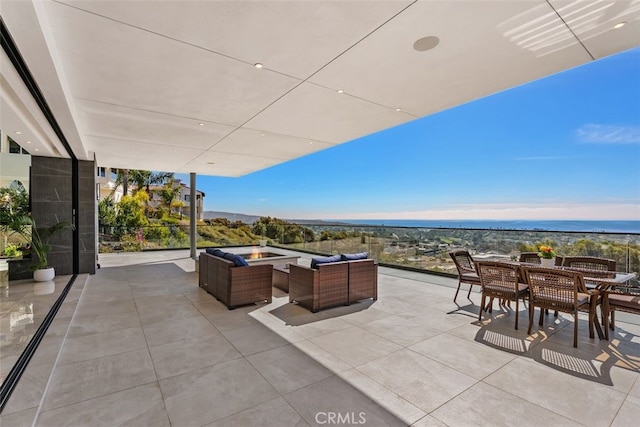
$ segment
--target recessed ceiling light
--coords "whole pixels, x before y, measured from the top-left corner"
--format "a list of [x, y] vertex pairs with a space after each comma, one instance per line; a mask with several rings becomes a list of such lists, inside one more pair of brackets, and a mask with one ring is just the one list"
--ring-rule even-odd
[[624, 21], [619, 23], [618, 23], [612, 28], [617, 29], [621, 28], [626, 25], [626, 22]]
[[31, 141], [26, 141], [27, 144], [31, 144]]
[[395, 111], [399, 112], [403, 110], [401, 108], [397, 108], [396, 107]]
[[260, 134], [261, 138], [262, 137], [266, 135], [263, 133]]
[[22, 133], [21, 131], [16, 131], [15, 133], [19, 135], [23, 134]]
[[259, 69], [263, 68], [263, 64], [259, 63], [255, 63], [257, 64], [254, 64], [254, 67], [258, 69]]
[[341, 94], [344, 93], [344, 90], [342, 89], [339, 89], [338, 88], [337, 93]]
[[34, 151], [38, 152], [39, 150], [37, 147]]
[[312, 143], [313, 145], [313, 141], [309, 141], [310, 146]]
[[199, 126], [205, 126], [205, 124], [203, 123], [199, 123]]
[[421, 38], [414, 42], [413, 47], [415, 51], [421, 51], [419, 52], [430, 50], [436, 47], [439, 43], [439, 38], [435, 36], [428, 36]]

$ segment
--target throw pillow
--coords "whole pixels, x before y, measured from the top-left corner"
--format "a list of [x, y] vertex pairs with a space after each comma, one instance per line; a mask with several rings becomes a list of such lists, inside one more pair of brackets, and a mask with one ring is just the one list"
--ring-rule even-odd
[[337, 262], [341, 261], [341, 255], [340, 254], [326, 257], [318, 257], [312, 258], [311, 263], [311, 268], [316, 269], [319, 264], [321, 264]]
[[221, 257], [223, 257], [224, 253], [224, 252], [217, 248], [207, 248], [206, 251], [206, 253], [216, 256]]
[[366, 259], [369, 257], [368, 252], [361, 252], [363, 253], [343, 254], [341, 256], [342, 261], [348, 261]]
[[240, 267], [245, 266], [249, 266], [249, 263], [240, 255], [235, 255], [231, 260], [233, 261], [236, 266]]

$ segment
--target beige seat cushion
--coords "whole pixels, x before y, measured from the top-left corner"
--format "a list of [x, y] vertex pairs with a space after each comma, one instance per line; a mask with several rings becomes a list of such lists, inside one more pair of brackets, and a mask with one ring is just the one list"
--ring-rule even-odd
[[640, 295], [630, 294], [622, 294], [610, 293], [609, 296], [609, 302], [610, 306], [619, 306], [624, 307], [640, 312]]

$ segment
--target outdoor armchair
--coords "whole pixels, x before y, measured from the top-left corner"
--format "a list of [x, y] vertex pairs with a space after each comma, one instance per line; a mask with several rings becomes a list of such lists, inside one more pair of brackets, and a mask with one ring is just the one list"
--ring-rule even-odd
[[588, 291], [585, 286], [583, 276], [578, 272], [544, 268], [530, 267], [525, 267], [525, 272], [530, 293], [529, 300], [529, 323], [528, 334], [531, 334], [535, 306], [540, 308], [539, 326], [543, 325], [544, 309], [554, 310], [571, 314], [574, 318], [574, 339], [573, 346], [577, 348], [578, 322], [578, 312], [581, 308], [589, 310], [589, 327], [590, 337], [593, 337], [593, 328], [595, 316], [595, 298], [592, 298], [593, 294]]
[[480, 279], [476, 271], [473, 258], [467, 250], [455, 250], [448, 253], [453, 260], [458, 272], [458, 279], [459, 277], [458, 286], [454, 298], [454, 302], [455, 302], [462, 283], [470, 285], [467, 298], [469, 298], [473, 286], [481, 286]]
[[490, 297], [490, 302], [493, 298], [497, 298], [501, 301], [506, 300], [515, 301], [515, 329], [518, 329], [519, 300], [528, 294], [528, 286], [519, 280], [521, 275], [519, 266], [513, 263], [509, 263], [486, 261], [476, 262], [476, 268], [480, 277], [482, 289], [481, 309], [479, 311], [478, 321], [482, 320], [482, 314], [485, 303], [486, 297]]
[[621, 287], [617, 289], [610, 289], [603, 291], [603, 300], [601, 308], [602, 312], [606, 340], [609, 340], [609, 328], [614, 331], [615, 325], [615, 311], [621, 311], [634, 314], [640, 314], [640, 294], [636, 287], [633, 293], [630, 288]]

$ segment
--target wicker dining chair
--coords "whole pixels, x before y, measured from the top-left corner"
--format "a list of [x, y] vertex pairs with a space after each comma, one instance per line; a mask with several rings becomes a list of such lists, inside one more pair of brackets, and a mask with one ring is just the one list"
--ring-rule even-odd
[[[506, 300], [511, 301], [515, 301], [515, 329], [518, 329], [519, 300], [529, 294], [528, 285], [523, 283], [518, 279], [521, 277], [519, 265], [509, 263], [490, 261], [481, 261], [476, 263], [476, 268], [480, 277], [482, 289], [481, 307], [484, 307], [485, 303], [486, 297], [499, 299], [501, 302]], [[480, 310], [478, 320], [482, 320], [482, 310]]]
[[614, 330], [615, 326], [615, 311], [621, 311], [634, 314], [640, 314], [640, 294], [637, 287], [633, 293], [629, 288], [619, 287], [621, 288], [605, 290], [602, 297], [603, 301], [601, 307], [604, 327], [605, 339], [609, 341], [609, 329]]
[[544, 309], [555, 310], [571, 314], [574, 318], [574, 339], [573, 346], [577, 348], [578, 322], [578, 311], [582, 308], [589, 308], [589, 327], [590, 337], [594, 337], [593, 330], [595, 314], [595, 305], [591, 304], [592, 296], [585, 286], [583, 276], [578, 272], [536, 267], [525, 267], [525, 272], [530, 293], [529, 300], [529, 323], [528, 334], [531, 334], [535, 307], [540, 308], [539, 326], [543, 325]]
[[519, 258], [519, 262], [523, 263], [540, 264], [540, 258], [537, 252], [524, 252], [520, 254]]
[[[537, 264], [541, 264], [540, 258], [537, 252], [522, 252], [519, 257], [519, 262], [524, 263]], [[561, 266], [564, 258], [560, 256], [556, 256], [555, 261], [555, 266]]]
[[604, 258], [588, 256], [565, 256], [563, 259], [562, 266], [566, 267], [590, 270], [609, 271], [616, 271], [617, 266], [615, 260]]
[[458, 272], [459, 283], [454, 298], [454, 302], [455, 302], [462, 283], [470, 284], [467, 298], [470, 298], [470, 294], [473, 286], [481, 286], [480, 279], [475, 268], [474, 261], [470, 254], [467, 250], [455, 250], [448, 253], [453, 260]]

